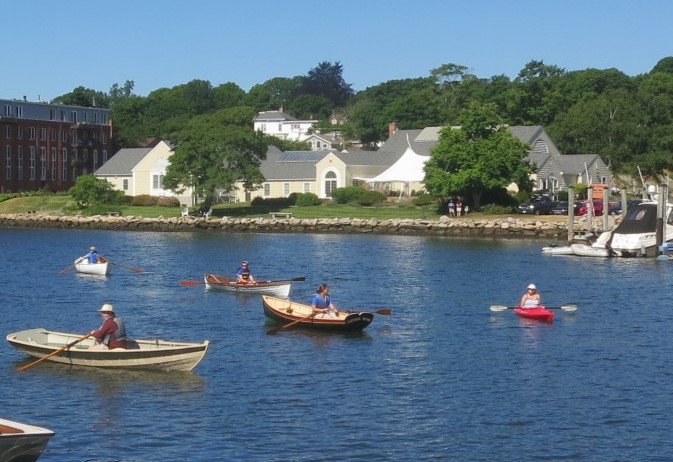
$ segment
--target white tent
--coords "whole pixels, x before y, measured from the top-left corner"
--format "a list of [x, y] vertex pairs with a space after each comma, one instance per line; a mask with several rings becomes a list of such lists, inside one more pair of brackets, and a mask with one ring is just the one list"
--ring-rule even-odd
[[419, 188], [422, 187], [422, 183], [425, 177], [424, 166], [430, 157], [419, 155], [409, 146], [398, 160], [387, 169], [377, 176], [371, 179], [367, 180], [367, 183], [376, 183], [380, 184], [403, 183], [401, 194], [405, 193], [409, 196], [409, 189], [410, 183], [417, 183]]

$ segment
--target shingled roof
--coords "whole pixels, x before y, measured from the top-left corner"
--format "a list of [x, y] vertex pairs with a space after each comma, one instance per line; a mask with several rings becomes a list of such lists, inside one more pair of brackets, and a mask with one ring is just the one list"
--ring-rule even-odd
[[102, 176], [132, 176], [132, 170], [153, 148], [151, 148], [131, 148], [121, 149], [98, 169], [95, 171], [95, 175]]

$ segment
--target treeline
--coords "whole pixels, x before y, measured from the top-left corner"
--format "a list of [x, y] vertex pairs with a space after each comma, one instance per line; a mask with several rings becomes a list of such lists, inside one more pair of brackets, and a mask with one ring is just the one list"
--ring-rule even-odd
[[210, 114], [229, 108], [244, 107], [254, 112], [279, 109], [299, 119], [317, 119], [323, 131], [339, 129], [345, 139], [357, 140], [372, 148], [387, 138], [388, 123], [395, 122], [403, 129], [456, 124], [472, 102], [494, 104], [502, 120], [509, 125], [543, 125], [563, 154], [599, 154], [614, 172], [637, 174], [637, 166], [646, 175], [659, 176], [673, 167], [673, 56], [660, 59], [649, 73], [631, 77], [616, 69], [570, 71], [539, 61], [530, 61], [513, 80], [503, 74], [481, 79], [462, 65], [447, 64], [431, 70], [428, 77], [388, 81], [355, 93], [344, 79], [341, 63], [322, 62], [303, 76], [273, 78], [246, 91], [232, 82], [213, 87], [208, 81], [196, 80], [170, 88], [160, 88], [143, 97], [133, 94], [133, 81], [114, 85], [107, 93], [79, 87], [55, 100], [62, 103], [111, 108], [117, 147], [133, 147], [150, 137], [170, 139], [195, 116]]

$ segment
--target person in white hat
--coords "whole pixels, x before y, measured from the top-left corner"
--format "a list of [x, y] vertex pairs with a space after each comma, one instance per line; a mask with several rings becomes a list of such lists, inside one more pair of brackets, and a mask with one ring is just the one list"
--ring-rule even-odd
[[520, 307], [529, 308], [537, 307], [542, 304], [542, 300], [541, 296], [537, 291], [536, 285], [532, 283], [528, 285], [526, 293], [522, 296], [519, 305]]
[[103, 318], [103, 323], [98, 330], [94, 330], [90, 333], [96, 340], [95, 344], [90, 347], [92, 349], [102, 349], [127, 348], [127, 339], [125, 326], [123, 320], [115, 314], [114, 305], [105, 302], [98, 311]]
[[244, 284], [255, 284], [256, 280], [250, 270], [248, 261], [243, 261], [241, 265], [238, 269], [236, 273], [237, 283]]
[[88, 253], [85, 255], [79, 258], [75, 261], [75, 263], [79, 263], [84, 260], [88, 260], [89, 264], [94, 264], [99, 262], [99, 256], [97, 252], [97, 250], [95, 246], [91, 246]]

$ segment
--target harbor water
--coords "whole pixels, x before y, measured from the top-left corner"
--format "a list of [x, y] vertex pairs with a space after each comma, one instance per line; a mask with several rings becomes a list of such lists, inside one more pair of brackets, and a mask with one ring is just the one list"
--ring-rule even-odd
[[[344, 461], [439, 460], [462, 461], [669, 461], [673, 455], [673, 367], [673, 324], [670, 299], [673, 263], [652, 259], [619, 259], [542, 256], [542, 241], [465, 240], [408, 236], [117, 232], [65, 230], [0, 229], [0, 303], [2, 335], [34, 327], [84, 334], [98, 326], [101, 303], [113, 303], [132, 338], [212, 342], [207, 356], [194, 371], [186, 373], [99, 370], [42, 362], [21, 373], [17, 368], [31, 361], [4, 342], [0, 347], [0, 417], [51, 428], [56, 433], [39, 461]], [[253, 274], [262, 281], [306, 276], [306, 282], [293, 282], [291, 299], [308, 303], [319, 283], [330, 283], [332, 299], [341, 309], [362, 310], [392, 309], [391, 316], [376, 315], [372, 324], [359, 334], [334, 334], [291, 328], [279, 330], [264, 316], [260, 297], [206, 291], [203, 285], [181, 287], [180, 280], [201, 280], [205, 271], [232, 276], [243, 259], [250, 261]], [[536, 283], [546, 305], [579, 304], [577, 312], [556, 311], [553, 325], [517, 318], [512, 311], [490, 312], [490, 304], [514, 306], [529, 283]], [[114, 264], [109, 277], [83, 276], [66, 269], [93, 244]]]

